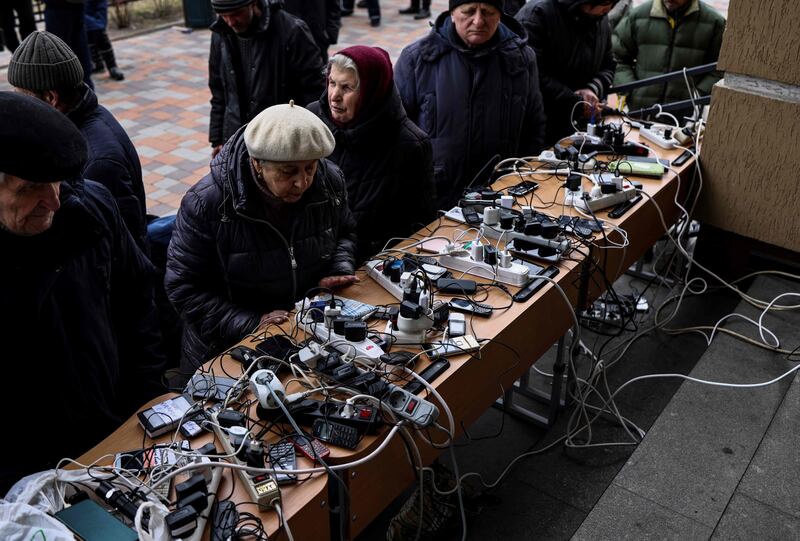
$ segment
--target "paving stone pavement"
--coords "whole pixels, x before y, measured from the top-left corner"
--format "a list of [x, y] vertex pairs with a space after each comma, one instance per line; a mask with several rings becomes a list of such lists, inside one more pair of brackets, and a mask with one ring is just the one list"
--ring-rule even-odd
[[[142, 163], [148, 212], [159, 216], [175, 212], [184, 193], [207, 173], [211, 153], [207, 138], [210, 93], [207, 86], [207, 62], [210, 38], [210, 31], [200, 29], [186, 34], [179, 26], [114, 42], [114, 47], [120, 67], [126, 74], [126, 81], [114, 82], [103, 76], [95, 80], [99, 100], [118, 118], [135, 144]], [[415, 21], [412, 17], [399, 15], [396, 10], [407, 5], [409, 0], [382, 0], [382, 25], [376, 28], [371, 27], [365, 9], [357, 9], [352, 16], [344, 18], [339, 42], [330, 52], [355, 44], [385, 47], [395, 62], [403, 47], [429, 32], [429, 21]], [[711, 0], [711, 4], [727, 14], [728, 0]], [[432, 8], [434, 15], [446, 6], [444, 0], [434, 0]], [[0, 90], [8, 89], [5, 69], [0, 69]], [[0, 66], [8, 65], [9, 53], [5, 51], [0, 54]]]

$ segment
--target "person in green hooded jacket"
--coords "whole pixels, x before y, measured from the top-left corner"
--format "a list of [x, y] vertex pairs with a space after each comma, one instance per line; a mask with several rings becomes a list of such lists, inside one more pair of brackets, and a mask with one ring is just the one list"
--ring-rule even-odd
[[[725, 18], [702, 0], [649, 0], [629, 11], [615, 29], [613, 35], [613, 51], [617, 61], [617, 66], [614, 84], [618, 85], [690, 67], [716, 62], [719, 56], [725, 24]], [[678, 79], [662, 84], [652, 85], [633, 90], [627, 97], [628, 110], [635, 110], [657, 104], [665, 104], [688, 99], [689, 93], [684, 79]], [[722, 77], [719, 71], [696, 76], [694, 83], [701, 96], [710, 94], [712, 86]]]

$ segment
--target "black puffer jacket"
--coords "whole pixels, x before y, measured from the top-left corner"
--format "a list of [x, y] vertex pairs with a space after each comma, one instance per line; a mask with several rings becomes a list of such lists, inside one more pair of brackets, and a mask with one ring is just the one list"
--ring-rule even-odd
[[316, 43], [319, 48], [323, 62], [327, 62], [327, 51], [329, 46], [337, 43], [341, 22], [341, 13], [340, 0], [283, 0], [287, 11], [306, 22]]
[[391, 94], [374, 115], [349, 128], [339, 128], [332, 122], [326, 90], [320, 100], [309, 105], [309, 109], [320, 117], [332, 131], [336, 140], [336, 147], [329, 159], [335, 162], [343, 171], [346, 179], [350, 206], [358, 225], [358, 261], [362, 262], [382, 249], [388, 239], [395, 237], [406, 237], [435, 218], [435, 191], [433, 183], [432, 151], [429, 137], [408, 118], [393, 84]]
[[[21, 453], [15, 445], [3, 445], [0, 454], [0, 493], [5, 493], [9, 483], [27, 473], [51, 467], [62, 457], [80, 455], [104, 438], [144, 402], [166, 390], [159, 384], [163, 367], [158, 326], [152, 294], [153, 268], [138, 248], [124, 225], [111, 194], [100, 184], [89, 182], [61, 183], [60, 206], [48, 231], [29, 237], [15, 236], [0, 228], [0, 250], [4, 258], [0, 270], [0, 333], [4, 379], [9, 386], [35, 391], [34, 399], [26, 400], [21, 409], [3, 408], [0, 418], [3, 427], [19, 441], [34, 442]], [[42, 439], [41, 427], [33, 419], [47, 421], [46, 438]]]
[[[209, 135], [209, 141], [214, 145], [223, 144], [238, 128], [247, 123], [265, 108], [292, 100], [301, 105], [305, 105], [317, 99], [324, 87], [323, 65], [319, 50], [306, 23], [284, 10], [282, 3], [260, 0], [262, 12], [254, 38], [253, 49], [253, 65], [242, 67], [236, 36], [232, 29], [219, 17], [211, 26], [212, 34], [209, 61], [209, 86], [212, 93]], [[242, 93], [243, 69], [252, 69], [251, 86]], [[243, 96], [250, 100], [243, 112], [240, 102]]]
[[[547, 146], [552, 145], [560, 138], [575, 132], [569, 118], [575, 104], [581, 100], [573, 91], [585, 88], [592, 89], [602, 100], [612, 83], [616, 64], [613, 58], [610, 27], [606, 16], [598, 19], [582, 15], [578, 7], [590, 0], [530, 0], [515, 16], [526, 28], [529, 43], [536, 54], [539, 69], [541, 89], [547, 115]], [[575, 119], [579, 118], [582, 110], [575, 108]]]
[[181, 367], [185, 373], [190, 373], [203, 362], [233, 344], [256, 327], [262, 315], [276, 309], [288, 309], [323, 277], [340, 274], [353, 274], [355, 267], [355, 225], [348, 207], [345, 182], [338, 167], [321, 159], [312, 185], [297, 203], [280, 207], [284, 220], [279, 224], [269, 213], [262, 193], [255, 184], [242, 128], [231, 138], [211, 164], [211, 172], [187, 192], [182, 201], [169, 248], [165, 284], [168, 296], [185, 323]]
[[544, 139], [545, 120], [535, 56], [527, 45], [525, 31], [513, 18], [503, 15], [496, 34], [489, 43], [477, 50], [467, 48], [456, 34], [448, 12], [440, 14], [431, 33], [403, 49], [395, 67], [395, 81], [409, 118], [431, 137], [438, 209], [449, 209], [460, 196], [463, 189], [496, 153], [503, 158], [538, 154]]
[[110, 190], [116, 201], [124, 221], [140, 248], [147, 253], [146, 220], [146, 198], [143, 184], [141, 164], [135, 148], [124, 129], [108, 110], [99, 104], [95, 92], [85, 85], [84, 94], [79, 104], [67, 115], [80, 130], [88, 142], [89, 156], [84, 172], [84, 177], [102, 184]]

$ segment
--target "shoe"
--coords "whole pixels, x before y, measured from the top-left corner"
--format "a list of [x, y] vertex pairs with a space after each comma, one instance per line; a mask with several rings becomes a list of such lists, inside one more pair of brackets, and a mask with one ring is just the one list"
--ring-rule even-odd
[[381, 26], [380, 25], [380, 17], [376, 17], [374, 18], [370, 18], [370, 26], [375, 27]]
[[420, 11], [415, 14], [413, 18], [417, 20], [427, 19], [431, 17], [431, 14], [429, 9], [421, 9]]
[[91, 72], [92, 74], [96, 74], [101, 73], [105, 71], [105, 67], [104, 64], [100, 63], [101, 64], [93, 64], [93, 66]]
[[398, 10], [398, 13], [404, 15], [411, 15], [416, 14], [420, 12], [420, 9], [417, 7], [409, 6], [409, 7], [401, 9]]
[[340, 15], [344, 17], [349, 16], [351, 16], [353, 13], [355, 11], [351, 9], [347, 10], [343, 9], [340, 11]]
[[367, 6], [367, 1], [365, 0], [360, 0], [356, 3], [356, 7], [361, 8], [366, 8]]
[[109, 69], [110, 78], [116, 81], [121, 81], [125, 79], [124, 75], [118, 68], [114, 67]]

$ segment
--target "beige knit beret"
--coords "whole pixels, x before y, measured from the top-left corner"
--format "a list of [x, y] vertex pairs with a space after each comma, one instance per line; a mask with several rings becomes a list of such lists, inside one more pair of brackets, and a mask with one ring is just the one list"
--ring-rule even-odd
[[257, 115], [247, 126], [244, 133], [245, 143], [251, 157], [259, 160], [274, 161], [298, 161], [320, 159], [329, 156], [335, 148], [334, 136], [320, 118], [306, 109], [291, 102], [287, 104], [276, 105], [268, 108]]

